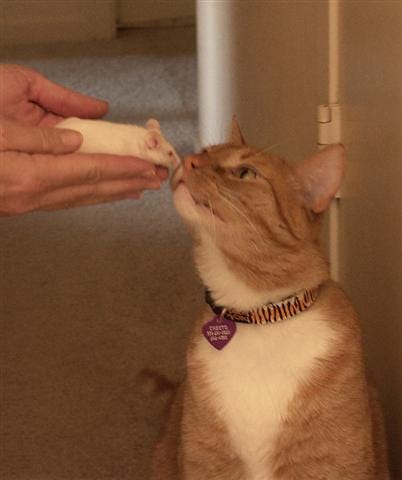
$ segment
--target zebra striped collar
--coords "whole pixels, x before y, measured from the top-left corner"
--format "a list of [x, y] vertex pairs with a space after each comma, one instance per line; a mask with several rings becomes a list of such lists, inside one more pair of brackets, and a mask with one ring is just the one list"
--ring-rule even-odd
[[232, 309], [227, 309], [214, 303], [209, 290], [205, 290], [205, 299], [208, 304], [216, 315], [231, 321], [243, 323], [262, 325], [269, 323], [275, 323], [292, 317], [306, 310], [314, 303], [318, 296], [320, 287], [309, 288], [299, 293], [289, 297], [277, 303], [269, 303], [258, 308], [247, 311], [239, 311]]

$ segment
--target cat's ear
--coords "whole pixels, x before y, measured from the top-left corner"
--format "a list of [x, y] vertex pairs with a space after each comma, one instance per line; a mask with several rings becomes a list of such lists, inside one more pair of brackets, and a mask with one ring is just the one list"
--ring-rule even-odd
[[146, 145], [149, 149], [154, 150], [159, 149], [161, 146], [161, 138], [159, 133], [154, 130], [153, 130], [146, 132], [145, 141]]
[[340, 188], [341, 183], [345, 170], [345, 148], [340, 144], [330, 145], [315, 153], [294, 167], [297, 176], [302, 185], [308, 207], [315, 213], [321, 213], [327, 209], [332, 199]]
[[146, 128], [149, 130], [156, 130], [160, 132], [161, 131], [160, 124], [158, 121], [158, 120], [151, 118], [146, 123]]
[[236, 115], [233, 115], [232, 119], [231, 128], [230, 143], [232, 143], [239, 146], [247, 144], [241, 132], [239, 124]]

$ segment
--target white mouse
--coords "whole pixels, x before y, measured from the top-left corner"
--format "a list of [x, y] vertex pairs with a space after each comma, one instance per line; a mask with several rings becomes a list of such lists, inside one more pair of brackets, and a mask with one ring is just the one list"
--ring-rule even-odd
[[82, 119], [75, 117], [70, 117], [55, 125], [59, 128], [67, 128], [80, 132], [83, 136], [83, 142], [78, 151], [84, 153], [96, 153], [126, 155], [134, 156], [151, 162], [155, 164], [174, 168], [180, 164], [180, 158], [171, 144], [166, 140], [161, 131], [159, 122], [154, 119], [147, 120], [145, 128], [140, 126], [127, 124], [122, 124], [99, 120]]

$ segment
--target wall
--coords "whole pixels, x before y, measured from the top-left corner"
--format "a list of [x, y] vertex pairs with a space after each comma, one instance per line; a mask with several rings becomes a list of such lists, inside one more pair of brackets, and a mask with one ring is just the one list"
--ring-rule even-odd
[[113, 38], [115, 31], [115, 0], [87, 0], [83, 1], [79, 0], [58, 1], [52, 0], [0, 0], [0, 47], [24, 44], [33, 44], [72, 41], [96, 40]]
[[340, 101], [345, 107], [345, 124], [349, 171], [344, 196], [340, 203], [340, 259], [341, 282], [347, 290], [360, 314], [364, 324], [365, 344], [369, 364], [381, 393], [381, 398], [386, 409], [387, 429], [391, 440], [390, 453], [395, 470], [393, 478], [402, 478], [402, 293], [402, 54], [402, 2], [384, 1], [353, 1], [343, 0], [340, 5], [341, 39], [341, 78]]
[[172, 24], [194, 23], [195, 9], [195, 0], [117, 0], [118, 20], [120, 26], [132, 26], [156, 24]]
[[195, 0], [49, 0], [0, 0], [0, 48], [14, 45], [35, 44], [59, 42], [75, 42], [93, 40], [107, 40], [114, 37], [117, 25], [124, 27], [160, 25], [193, 24], [195, 15]]
[[199, 100], [201, 144], [213, 143], [224, 140], [232, 113], [237, 113], [248, 142], [264, 148], [277, 145], [276, 150], [291, 159], [297, 160], [311, 153], [316, 147], [317, 134], [316, 117], [316, 106], [327, 101], [327, 31], [326, 3], [320, 0], [306, 1], [286, 1], [276, 2], [252, 0], [248, 1], [215, 2], [210, 0], [202, 0], [197, 3], [198, 11], [197, 19], [199, 54]]

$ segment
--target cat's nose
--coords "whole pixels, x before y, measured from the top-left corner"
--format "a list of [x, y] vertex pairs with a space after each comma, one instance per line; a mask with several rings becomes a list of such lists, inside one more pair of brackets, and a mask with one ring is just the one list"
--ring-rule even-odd
[[187, 155], [184, 159], [184, 170], [186, 171], [190, 171], [193, 169], [199, 168], [200, 166], [200, 159], [198, 155], [193, 155]]

